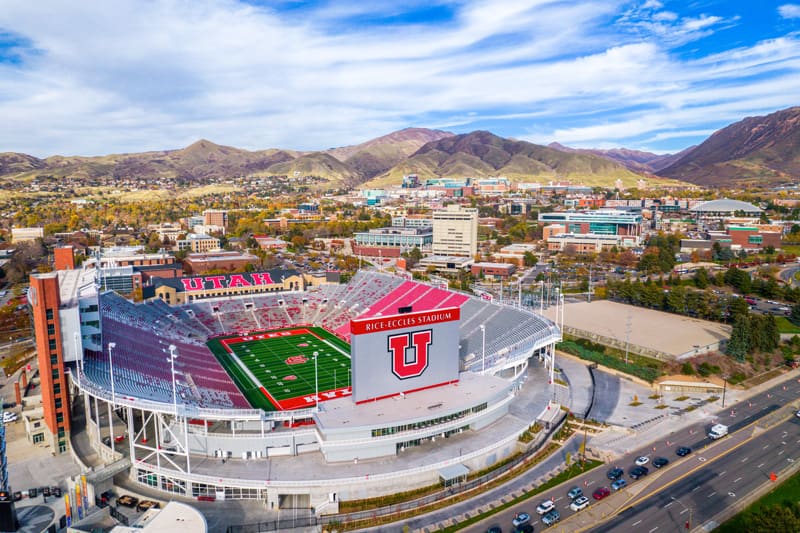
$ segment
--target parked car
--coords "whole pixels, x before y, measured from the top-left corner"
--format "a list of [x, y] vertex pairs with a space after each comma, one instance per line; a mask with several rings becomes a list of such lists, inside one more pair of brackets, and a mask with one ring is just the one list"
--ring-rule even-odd
[[600, 500], [606, 497], [610, 494], [610, 489], [606, 487], [601, 487], [597, 489], [596, 489], [593, 494], [593, 498], [596, 500]]
[[629, 471], [629, 476], [635, 480], [648, 474], [649, 470], [643, 466], [637, 466]]
[[555, 505], [552, 499], [548, 499], [543, 501], [537, 506], [536, 511], [539, 515], [543, 515], [549, 512], [555, 508]]
[[676, 455], [683, 457], [691, 453], [691, 448], [683, 446], [682, 446], [676, 449]]
[[542, 521], [547, 527], [559, 521], [561, 517], [557, 509], [553, 509], [542, 517]]
[[574, 499], [570, 505], [570, 509], [575, 512], [582, 510], [588, 506], [590, 501], [586, 496], [580, 496]]
[[583, 490], [579, 487], [575, 486], [570, 489], [568, 493], [568, 497], [569, 497], [571, 501], [583, 495]]
[[3, 414], [3, 423], [10, 423], [15, 421], [19, 419], [17, 413], [9, 411], [4, 411]]
[[656, 468], [661, 468], [669, 463], [669, 460], [663, 457], [658, 457], [653, 460], [652, 465]]
[[534, 533], [534, 528], [532, 524], [528, 523], [516, 528], [515, 533]]
[[635, 460], [635, 464], [638, 466], [642, 466], [646, 465], [649, 461], [649, 457], [645, 456], [640, 456]]
[[18, 501], [22, 500], [22, 492], [20, 491], [17, 491], [13, 492], [13, 499], [15, 502]]
[[626, 480], [623, 478], [621, 478], [616, 480], [611, 484], [611, 488], [616, 491], [617, 491], [625, 487], [627, 484]]
[[62, 492], [61, 488], [57, 486], [52, 486], [51, 489], [52, 495], [55, 497], [61, 497], [62, 493]]
[[486, 531], [486, 533], [502, 533], [502, 529], [500, 526], [496, 525], [489, 527]]
[[43, 487], [40, 489], [43, 496], [47, 497], [51, 496], [51, 488], [49, 487]]
[[614, 468], [608, 472], [607, 475], [608, 479], [612, 481], [617, 479], [624, 475], [624, 471], [620, 468]]

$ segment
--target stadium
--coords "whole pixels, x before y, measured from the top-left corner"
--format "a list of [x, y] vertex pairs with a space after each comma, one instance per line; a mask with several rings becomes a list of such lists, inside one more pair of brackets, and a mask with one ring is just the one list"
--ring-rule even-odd
[[35, 275], [31, 281], [31, 306], [45, 315], [53, 285], [58, 289], [56, 336], [73, 403], [84, 411], [86, 436], [105, 463], [110, 476], [128, 470], [132, 480], [154, 489], [194, 499], [261, 499], [269, 509], [312, 508], [317, 512], [336, 512], [339, 500], [386, 494], [427, 485], [494, 464], [517, 451], [517, 436], [548, 410], [555, 387], [548, 386], [548, 365], [561, 332], [554, 322], [527, 310], [393, 275], [360, 270], [347, 284], [316, 282], [293, 270], [156, 280], [143, 303], [133, 303], [114, 292], [99, 290], [96, 272], [85, 268]]

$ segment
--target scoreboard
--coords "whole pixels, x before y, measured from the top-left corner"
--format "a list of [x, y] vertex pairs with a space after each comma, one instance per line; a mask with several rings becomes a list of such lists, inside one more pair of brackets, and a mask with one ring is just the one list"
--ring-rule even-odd
[[361, 403], [391, 397], [458, 381], [459, 371], [459, 338], [460, 308], [455, 307], [393, 315], [354, 319], [350, 321], [351, 341], [352, 392], [354, 402]]

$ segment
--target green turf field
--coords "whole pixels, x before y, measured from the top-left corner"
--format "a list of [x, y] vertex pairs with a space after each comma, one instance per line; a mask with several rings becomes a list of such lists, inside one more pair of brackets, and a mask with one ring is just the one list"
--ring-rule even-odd
[[250, 334], [246, 336], [234, 335], [209, 340], [207, 345], [253, 407], [269, 411], [294, 409], [314, 406], [315, 374], [314, 352], [318, 352], [317, 377], [320, 401], [349, 395], [350, 379], [350, 345], [322, 328], [303, 326]]

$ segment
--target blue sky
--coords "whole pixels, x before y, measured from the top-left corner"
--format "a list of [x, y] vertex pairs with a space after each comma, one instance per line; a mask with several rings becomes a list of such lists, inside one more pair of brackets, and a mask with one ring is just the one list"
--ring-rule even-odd
[[37, 155], [92, 155], [183, 147], [200, 138], [248, 149], [285, 148], [312, 150], [357, 143], [405, 127], [432, 127], [462, 133], [479, 129], [543, 144], [553, 141], [576, 147], [625, 147], [661, 152], [673, 152], [700, 142], [716, 129], [747, 116], [764, 114], [800, 103], [800, 3], [712, 0], [666, 1], [427, 0], [389, 1], [130, 0], [65, 2], [58, 0], [0, 0], [0, 151], [18, 151]]

